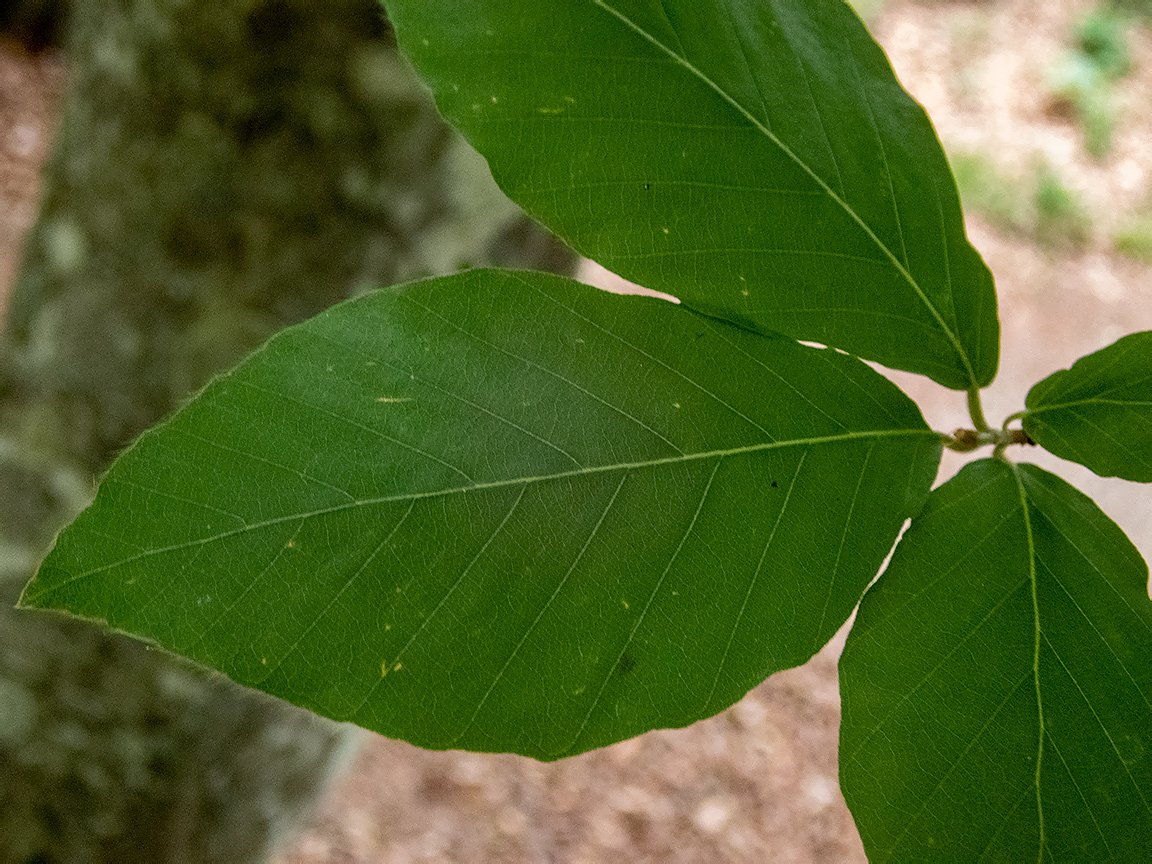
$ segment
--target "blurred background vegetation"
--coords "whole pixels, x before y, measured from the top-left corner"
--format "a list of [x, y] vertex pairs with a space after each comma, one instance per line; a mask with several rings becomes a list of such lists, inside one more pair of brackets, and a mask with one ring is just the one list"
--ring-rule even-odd
[[[1116, 222], [1093, 212], [1059, 167], [1041, 153], [1035, 155], [1025, 171], [1007, 171], [994, 149], [944, 140], [967, 212], [981, 216], [998, 229], [1026, 237], [1056, 251], [1083, 251], [1097, 245], [1144, 263], [1152, 262], [1152, 194]], [[1079, 4], [1062, 36], [1060, 48], [1042, 72], [1042, 88], [1045, 95], [1044, 113], [1056, 120], [1064, 120], [1078, 128], [1080, 149], [1093, 161], [1104, 164], [1115, 157], [1114, 138], [1126, 112], [1148, 118], [1147, 94], [1139, 86], [1130, 89], [1125, 81], [1138, 67], [1132, 44], [1139, 33], [1146, 39], [1152, 24], [1152, 0], [1092, 0]], [[957, 70], [953, 87], [958, 91], [979, 91], [973, 79], [994, 70], [981, 67], [979, 58], [997, 28], [995, 14], [1007, 4], [993, 0], [919, 0], [918, 4], [951, 14], [952, 40], [963, 53], [976, 58]], [[848, 0], [866, 23], [873, 22], [898, 0]]]

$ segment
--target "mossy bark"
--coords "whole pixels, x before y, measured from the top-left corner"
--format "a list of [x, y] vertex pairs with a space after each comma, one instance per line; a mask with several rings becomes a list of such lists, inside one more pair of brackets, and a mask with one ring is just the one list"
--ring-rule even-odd
[[71, 90], [0, 348], [0, 861], [258, 861], [315, 795], [348, 741], [348, 731], [84, 623], [11, 610], [21, 586], [56, 531], [90, 496], [93, 477], [138, 433], [168, 413], [216, 371], [240, 358], [278, 328], [301, 320], [362, 288], [493, 260], [565, 270], [573, 258], [497, 193], [481, 161], [446, 129], [398, 56], [379, 7], [369, 0], [78, 0], [67, 32]]

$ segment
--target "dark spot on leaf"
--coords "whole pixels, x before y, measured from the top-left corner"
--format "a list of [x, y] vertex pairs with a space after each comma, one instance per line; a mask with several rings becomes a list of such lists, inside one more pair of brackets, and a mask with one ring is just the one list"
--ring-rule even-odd
[[625, 652], [617, 663], [615, 671], [617, 675], [622, 676], [629, 674], [634, 669], [636, 661], [631, 653]]
[[771, 487], [774, 488], [778, 488], [778, 484], [776, 480], [771, 482]]

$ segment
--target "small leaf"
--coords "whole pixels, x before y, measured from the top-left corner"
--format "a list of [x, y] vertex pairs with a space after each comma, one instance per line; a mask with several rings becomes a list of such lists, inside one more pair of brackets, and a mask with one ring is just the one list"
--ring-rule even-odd
[[1152, 330], [1128, 335], [1109, 346], [1079, 359], [1070, 369], [1057, 371], [1034, 386], [1028, 394], [1022, 426], [1032, 439], [1055, 455], [1084, 465], [1101, 476], [1117, 476], [1133, 481], [1152, 482]]
[[653, 2], [645, 0], [388, 0], [401, 48], [432, 87], [441, 111], [486, 158], [504, 192], [582, 253], [632, 281], [674, 295], [687, 305], [745, 326], [830, 345], [889, 366], [922, 373], [959, 390], [989, 384], [997, 368], [999, 332], [991, 273], [966, 237], [955, 183], [933, 128], [921, 107], [901, 89], [883, 53], [846, 3], [748, 0]]
[[841, 780], [871, 861], [1143, 861], [1152, 832], [1152, 609], [1148, 595], [1148, 567], [1123, 532], [1082, 493], [1037, 467], [985, 460], [970, 465], [936, 491], [901, 541], [886, 572], [865, 595], [841, 660]]
[[940, 443], [909, 399], [861, 362], [840, 353], [757, 335], [652, 298], [620, 298], [544, 274], [477, 271], [351, 300], [281, 334], [124, 453], [102, 483], [95, 504], [62, 534], [21, 602], [97, 619], [320, 713], [428, 747], [517, 752], [550, 760], [665, 726], [683, 726], [724, 709], [775, 670], [805, 662], [847, 619], [906, 518], [921, 507], [938, 466]]

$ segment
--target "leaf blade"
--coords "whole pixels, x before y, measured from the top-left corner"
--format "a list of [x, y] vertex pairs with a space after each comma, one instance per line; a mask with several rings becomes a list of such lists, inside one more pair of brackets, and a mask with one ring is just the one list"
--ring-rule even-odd
[[544, 274], [477, 271], [350, 301], [276, 338], [119, 459], [90, 510], [63, 534], [21, 602], [102, 620], [313, 710], [426, 746], [516, 751], [544, 759], [575, 753], [659, 726], [684, 725], [721, 710], [775, 669], [807, 660], [845, 620], [905, 517], [920, 505], [935, 473], [941, 446], [910, 401], [867, 367], [848, 356], [749, 333], [657, 300], [614, 297]]
[[1057, 371], [1033, 386], [1027, 397], [1021, 425], [1032, 439], [1055, 455], [1084, 465], [1103, 477], [1117, 476], [1137, 482], [1152, 482], [1152, 331], [1128, 334], [1105, 348], [1082, 357], [1069, 369]]
[[395, 3], [390, 11], [403, 49], [432, 86], [442, 112], [488, 158], [497, 180], [510, 196], [582, 252], [629, 279], [678, 297], [699, 310], [750, 327], [829, 344], [894, 367], [921, 372], [952, 388], [983, 386], [995, 377], [999, 335], [991, 275], [965, 237], [955, 183], [924, 111], [898, 85], [882, 52], [844, 4], [607, 2], [502, 4], [481, 0], [468, 5], [469, 16], [425, 3]]
[[846, 796], [872, 860], [934, 860], [947, 857], [1007, 860], [1121, 860], [1135, 856], [1152, 820], [1152, 769], [1148, 757], [1152, 712], [1152, 680], [1145, 651], [1152, 646], [1152, 605], [1148, 602], [1147, 566], [1120, 529], [1087, 498], [1059, 479], [1031, 465], [1013, 466], [988, 459], [971, 465], [937, 491], [901, 542], [888, 570], [865, 597], [840, 664], [844, 710], [841, 774]]

